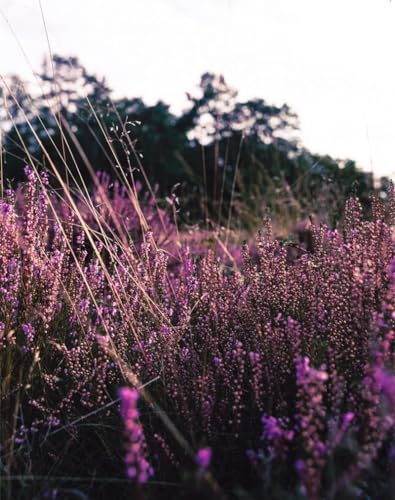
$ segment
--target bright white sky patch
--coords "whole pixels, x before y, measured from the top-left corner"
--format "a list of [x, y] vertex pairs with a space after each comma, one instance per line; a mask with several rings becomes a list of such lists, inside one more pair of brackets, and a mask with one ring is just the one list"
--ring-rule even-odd
[[[151, 103], [161, 98], [178, 111], [185, 106], [185, 91], [193, 91], [201, 73], [208, 71], [223, 73], [228, 83], [239, 90], [241, 98], [261, 97], [274, 104], [287, 103], [299, 114], [301, 125], [301, 135], [304, 145], [316, 153], [328, 153], [335, 157], [354, 159], [364, 168], [395, 177], [395, 155], [393, 149], [395, 142], [395, 3], [386, 0], [76, 0], [41, 0], [53, 51], [65, 55], [77, 55], [89, 70], [105, 76], [116, 95], [139, 96]], [[0, 8], [17, 35], [35, 69], [39, 69], [43, 54], [48, 53], [38, 0], [0, 0]], [[4, 19], [0, 18], [0, 74], [15, 72], [28, 78], [31, 73]]]

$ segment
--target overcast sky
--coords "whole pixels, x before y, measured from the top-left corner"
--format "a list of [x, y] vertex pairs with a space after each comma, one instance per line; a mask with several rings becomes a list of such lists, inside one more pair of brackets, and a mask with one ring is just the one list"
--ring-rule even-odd
[[[388, 0], [41, 0], [53, 52], [68, 55], [77, 55], [89, 70], [105, 77], [117, 96], [143, 97], [149, 104], [160, 98], [171, 104], [176, 112], [185, 106], [185, 91], [193, 91], [203, 71], [223, 73], [228, 83], [239, 90], [241, 98], [261, 97], [274, 104], [288, 103], [300, 116], [302, 142], [317, 153], [328, 153], [335, 157], [355, 159], [361, 166], [376, 173], [395, 176], [395, 155], [393, 149], [395, 142], [395, 3]], [[13, 28], [33, 67], [38, 70], [43, 56], [48, 50], [38, 0], [0, 0], [1, 17], [0, 22], [0, 74], [15, 72], [29, 79], [30, 70], [8, 26]]]

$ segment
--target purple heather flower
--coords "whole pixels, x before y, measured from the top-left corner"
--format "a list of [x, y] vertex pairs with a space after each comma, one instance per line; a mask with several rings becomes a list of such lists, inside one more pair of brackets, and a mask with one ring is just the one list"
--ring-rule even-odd
[[35, 180], [35, 176], [34, 171], [30, 166], [26, 165], [24, 168], [24, 172], [29, 181], [33, 182]]
[[128, 440], [127, 449], [125, 460], [128, 478], [136, 479], [138, 483], [143, 484], [153, 475], [153, 469], [146, 458], [146, 443], [142, 425], [139, 420], [139, 414], [137, 406], [139, 395], [138, 390], [125, 387], [119, 390], [119, 394], [121, 401], [121, 413], [124, 423], [126, 436]]
[[260, 357], [259, 353], [251, 352], [249, 354], [250, 361], [252, 365], [254, 365], [260, 361]]
[[297, 472], [299, 476], [302, 476], [305, 470], [305, 464], [303, 460], [299, 459], [294, 462], [294, 468], [296, 472]]
[[261, 421], [264, 426], [264, 431], [261, 439], [266, 439], [272, 441], [279, 438], [283, 435], [283, 431], [279, 425], [277, 419], [272, 416], [267, 416], [265, 415], [261, 417]]
[[321, 455], [323, 455], [327, 452], [327, 448], [324, 443], [323, 443], [319, 441], [319, 442], [316, 443], [315, 448], [317, 452]]
[[215, 357], [214, 356], [213, 361], [215, 365], [215, 366], [219, 366], [220, 365], [222, 361], [221, 358], [217, 357]]
[[35, 336], [35, 330], [33, 326], [29, 323], [27, 324], [22, 324], [21, 327], [24, 334], [26, 338], [26, 345], [22, 347], [23, 352], [27, 352], [32, 344], [34, 340]]
[[352, 412], [347, 412], [344, 416], [343, 418], [342, 427], [348, 427], [348, 426], [354, 418], [355, 414]]
[[395, 377], [391, 375], [385, 371], [381, 368], [376, 368], [374, 372], [374, 378], [376, 383], [387, 399], [390, 405], [393, 412], [395, 412]]
[[196, 461], [199, 466], [201, 472], [204, 472], [210, 465], [212, 457], [212, 449], [209, 447], [204, 447], [206, 448], [201, 448], [196, 454]]
[[52, 415], [49, 415], [47, 419], [48, 424], [52, 427], [56, 427], [60, 425], [60, 420], [56, 417]]

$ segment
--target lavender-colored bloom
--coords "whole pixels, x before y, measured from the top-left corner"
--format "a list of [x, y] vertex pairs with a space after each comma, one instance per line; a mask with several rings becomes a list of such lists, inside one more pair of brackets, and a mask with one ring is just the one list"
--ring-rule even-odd
[[33, 326], [29, 323], [27, 324], [22, 324], [21, 327], [26, 339], [26, 342], [24, 346], [22, 346], [22, 350], [27, 353], [31, 348], [32, 345], [35, 338], [35, 330]]
[[343, 416], [342, 428], [344, 428], [348, 427], [352, 420], [354, 419], [355, 415], [353, 412], [348, 412]]
[[213, 359], [214, 364], [215, 366], [219, 366], [220, 365], [222, 361], [220, 357], [215, 356]]
[[376, 367], [374, 371], [374, 379], [377, 385], [382, 392], [386, 398], [390, 406], [393, 413], [393, 417], [395, 420], [395, 376], [390, 374], [380, 367]]
[[206, 470], [210, 465], [212, 457], [212, 450], [210, 447], [206, 447], [198, 450], [196, 454], [196, 461], [199, 466], [200, 470], [202, 472]]
[[303, 460], [299, 459], [294, 462], [294, 468], [296, 472], [297, 472], [299, 476], [303, 476], [303, 475], [305, 471], [305, 463]]
[[246, 451], [246, 455], [247, 457], [251, 462], [255, 463], [257, 455], [255, 451], [251, 449], [247, 449]]
[[[167, 214], [157, 210], [153, 198], [136, 189], [143, 206], [137, 210], [134, 194], [118, 183], [111, 187], [109, 176], [100, 174], [92, 197], [96, 213], [82, 196], [72, 194], [82, 220], [93, 230], [85, 236], [79, 219], [62, 199], [44, 190], [33, 170], [27, 171], [28, 182], [0, 202], [0, 364], [5, 376], [5, 404], [0, 405], [0, 420], [16, 422], [15, 439], [27, 436], [27, 444], [44, 443], [40, 452], [44, 457], [51, 439], [42, 439], [49, 427], [62, 426], [89, 414], [113, 425], [114, 406], [108, 406], [112, 387], [123, 383], [124, 370], [130, 369], [138, 381], [154, 381], [153, 395], [185, 440], [201, 439], [211, 445], [198, 451], [194, 459], [200, 472], [221, 463], [227, 449], [244, 458], [246, 448], [258, 448], [246, 454], [257, 467], [266, 467], [269, 460], [273, 478], [287, 479], [289, 463], [293, 462], [307, 497], [314, 499], [329, 496], [324, 479], [328, 465], [337, 456], [336, 447], [350, 445], [345, 437], [353, 432], [354, 459], [350, 467], [357, 478], [373, 464], [369, 474], [381, 465], [376, 459], [382, 449], [389, 449], [395, 425], [394, 353], [395, 327], [395, 241], [392, 228], [379, 204], [374, 205], [372, 219], [364, 220], [361, 204], [353, 198], [347, 205], [340, 228], [332, 231], [324, 224], [310, 225], [311, 249], [293, 254], [276, 239], [270, 226], [240, 252], [236, 247], [221, 251], [207, 230], [179, 236]], [[177, 476], [185, 458], [173, 435], [152, 411], [140, 416], [138, 408], [139, 392], [133, 389], [120, 389], [121, 411], [125, 426], [127, 475], [142, 484], [153, 474], [145, 436], [161, 435], [155, 450], [159, 470], [170, 480]], [[78, 425], [67, 428], [82, 440], [91, 428]], [[34, 352], [35, 358], [20, 355], [20, 350]], [[103, 431], [104, 446], [114, 446]], [[215, 473], [221, 483], [221, 467]], [[24, 423], [30, 434], [20, 431]], [[50, 210], [48, 195], [55, 211]]]
[[264, 431], [261, 439], [266, 439], [270, 441], [273, 441], [279, 438], [283, 435], [283, 431], [279, 425], [277, 419], [272, 416], [265, 416], [265, 415], [260, 418], [264, 426]]
[[142, 426], [139, 420], [139, 413], [137, 407], [137, 403], [139, 399], [139, 394], [137, 389], [132, 389], [126, 387], [119, 389], [119, 394], [121, 401], [121, 413], [123, 420], [125, 429], [125, 433], [127, 437], [127, 450], [125, 460], [128, 478], [134, 479], [141, 484], [145, 483], [153, 474], [153, 470], [146, 457], [146, 444]]

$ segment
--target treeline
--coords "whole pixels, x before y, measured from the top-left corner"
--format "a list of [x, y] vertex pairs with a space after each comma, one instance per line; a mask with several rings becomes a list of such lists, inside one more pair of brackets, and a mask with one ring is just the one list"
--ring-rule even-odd
[[2, 96], [0, 121], [3, 132], [3, 177], [6, 182], [15, 183], [23, 179], [23, 167], [32, 161], [43, 168], [49, 168], [48, 154], [66, 180], [72, 184], [81, 182], [80, 174], [87, 183], [91, 181], [90, 167], [97, 171], [106, 171], [116, 176], [126, 171], [128, 176], [148, 187], [147, 182], [155, 189], [159, 200], [180, 199], [182, 219], [191, 222], [204, 219], [226, 224], [231, 215], [245, 227], [255, 225], [267, 208], [283, 215], [284, 219], [304, 218], [310, 213], [331, 213], [334, 217], [347, 196], [354, 193], [365, 203], [373, 190], [372, 176], [358, 169], [355, 162], [314, 154], [302, 146], [297, 136], [298, 118], [288, 105], [274, 106], [261, 99], [239, 100], [237, 91], [228, 86], [223, 77], [210, 73], [202, 75], [195, 95], [187, 94], [189, 104], [181, 115], [174, 114], [163, 100], [149, 106], [140, 98], [114, 98], [106, 81], [88, 72], [76, 57], [67, 58], [56, 55], [45, 61], [34, 82], [26, 83], [16, 76], [9, 77]]

